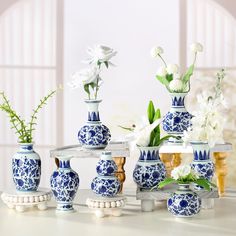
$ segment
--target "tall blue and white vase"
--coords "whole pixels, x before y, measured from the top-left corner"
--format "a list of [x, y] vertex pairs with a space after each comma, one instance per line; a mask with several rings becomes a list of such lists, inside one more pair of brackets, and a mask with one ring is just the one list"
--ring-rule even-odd
[[137, 186], [143, 189], [150, 189], [155, 186], [156, 186], [162, 181], [166, 178], [166, 170], [165, 166], [161, 160], [160, 161], [159, 151], [159, 147], [138, 147], [140, 151], [140, 154], [139, 159], [137, 163], [133, 172], [133, 179]]
[[20, 143], [20, 148], [18, 152], [13, 156], [12, 160], [12, 164], [13, 180], [18, 191], [36, 191], [38, 188], [40, 182], [41, 174], [41, 163], [40, 156], [34, 151], [32, 143]]
[[59, 168], [53, 172], [53, 173], [50, 179], [50, 183], [52, 191], [57, 203], [57, 210], [60, 211], [66, 211], [66, 212], [74, 210], [73, 205], [73, 201], [76, 195], [79, 185], [79, 177], [77, 173], [71, 168], [70, 163], [71, 156], [66, 156], [60, 155], [56, 157], [59, 159]]
[[115, 162], [112, 158], [111, 152], [109, 151], [103, 151], [101, 155], [100, 159], [96, 166], [96, 169], [98, 176], [93, 179], [91, 184], [91, 188], [95, 194], [96, 194], [103, 197], [113, 197], [119, 193], [121, 188], [121, 184], [119, 180], [115, 175], [115, 173], [117, 170], [117, 166]]
[[[211, 181], [213, 176], [214, 176], [214, 170], [215, 170], [213, 161], [212, 161], [210, 153], [210, 148], [207, 142], [191, 142], [191, 143], [193, 150], [193, 160], [191, 164], [191, 167], [199, 176], [208, 180]], [[197, 185], [194, 187], [197, 189], [201, 189], [203, 188]]]
[[[173, 135], [181, 137], [183, 137], [183, 132], [188, 129], [191, 125], [191, 120], [193, 116], [186, 110], [185, 105], [185, 97], [188, 93], [170, 93], [170, 94], [172, 101], [171, 109], [170, 110], [165, 116], [162, 123], [163, 127], [163, 130], [167, 132], [169, 135]], [[176, 143], [180, 143], [183, 141], [180, 139], [178, 140], [174, 138], [170, 138], [169, 142]]]
[[86, 105], [87, 103], [88, 113], [88, 119], [86, 124], [82, 127], [78, 133], [78, 137], [79, 141], [84, 148], [91, 149], [102, 149], [106, 147], [111, 138], [111, 135], [109, 129], [104, 125], [101, 123], [98, 109], [99, 103], [100, 105], [101, 100], [85, 100]]
[[171, 194], [171, 195], [167, 201], [167, 205], [168, 211], [177, 217], [191, 217], [199, 213], [201, 208], [201, 200], [199, 196], [194, 192], [190, 189], [190, 185], [188, 184], [179, 184], [178, 189], [178, 190]]

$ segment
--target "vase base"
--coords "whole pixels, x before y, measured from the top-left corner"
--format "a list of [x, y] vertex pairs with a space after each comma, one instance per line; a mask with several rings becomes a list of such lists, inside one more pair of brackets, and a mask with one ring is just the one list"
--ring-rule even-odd
[[107, 146], [107, 145], [93, 146], [87, 145], [83, 145], [81, 146], [85, 149], [95, 150], [99, 150], [100, 149], [101, 150], [106, 148]]
[[62, 203], [58, 202], [57, 205], [56, 212], [61, 213], [59, 212], [64, 213], [70, 213], [75, 212], [75, 208], [74, 210], [73, 205], [72, 203], [64, 203], [66, 202]]

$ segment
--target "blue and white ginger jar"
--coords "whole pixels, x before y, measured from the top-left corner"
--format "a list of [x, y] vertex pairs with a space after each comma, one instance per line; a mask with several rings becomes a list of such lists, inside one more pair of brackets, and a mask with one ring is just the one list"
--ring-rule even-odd
[[78, 137], [79, 141], [84, 148], [91, 149], [102, 149], [106, 147], [111, 138], [111, 135], [109, 129], [104, 125], [101, 123], [98, 108], [99, 104], [102, 100], [85, 100], [86, 105], [87, 103], [88, 111], [88, 120], [86, 124], [82, 127], [78, 133]]
[[41, 174], [41, 163], [40, 156], [34, 151], [32, 143], [20, 143], [20, 150], [13, 156], [12, 160], [12, 164], [13, 180], [18, 191], [36, 191], [38, 188], [40, 182]]
[[[197, 142], [191, 142], [191, 143], [193, 150], [193, 154], [194, 158], [191, 164], [191, 168], [197, 173], [199, 177], [204, 178], [210, 181], [211, 181], [214, 175], [214, 173], [215, 169], [214, 164], [211, 158], [210, 152], [210, 148], [207, 142], [201, 142], [195, 141]], [[195, 188], [198, 189], [204, 189], [200, 186], [196, 185]]]
[[[185, 105], [185, 97], [188, 93], [170, 93], [170, 94], [172, 101], [172, 105], [170, 110], [165, 116], [162, 123], [163, 127], [163, 130], [167, 132], [169, 135], [173, 135], [181, 137], [183, 137], [183, 132], [188, 129], [191, 125], [191, 120], [193, 116], [186, 110]], [[178, 140], [174, 138], [169, 138], [169, 142], [177, 143], [182, 142], [182, 140]]]
[[179, 217], [191, 217], [199, 213], [201, 208], [201, 200], [199, 196], [189, 188], [189, 184], [179, 184], [179, 186], [178, 190], [173, 193], [167, 201], [167, 205], [168, 211], [172, 213], [174, 216]]
[[95, 194], [105, 197], [113, 197], [119, 193], [121, 188], [121, 184], [119, 180], [115, 175], [116, 170], [117, 172], [117, 167], [116, 163], [112, 160], [111, 152], [107, 151], [103, 151], [99, 161], [96, 167], [96, 169], [98, 176], [94, 178], [91, 184], [91, 188]]
[[159, 147], [138, 147], [140, 151], [140, 154], [139, 159], [137, 163], [133, 172], [133, 178], [134, 182], [138, 185], [138, 187], [145, 189], [150, 189], [155, 186], [156, 186], [162, 181], [166, 178], [166, 170], [165, 166], [161, 160], [160, 161], [159, 151]]
[[70, 165], [70, 161], [71, 157], [67, 156], [56, 156], [59, 160], [59, 168], [53, 172], [53, 173], [50, 179], [50, 183], [52, 191], [57, 203], [57, 210], [60, 211], [72, 211], [74, 210], [73, 205], [73, 201], [76, 195], [79, 185], [79, 177], [77, 173], [73, 170], [72, 169]]

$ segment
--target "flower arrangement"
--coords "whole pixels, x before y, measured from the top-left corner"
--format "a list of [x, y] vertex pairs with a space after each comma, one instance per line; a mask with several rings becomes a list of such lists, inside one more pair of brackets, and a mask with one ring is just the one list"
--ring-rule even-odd
[[184, 143], [191, 141], [196, 141], [207, 142], [211, 148], [214, 146], [216, 142], [224, 142], [223, 138], [223, 134], [225, 122], [225, 116], [222, 111], [222, 109], [227, 107], [224, 96], [223, 97], [222, 86], [223, 80], [225, 77], [225, 73], [223, 69], [217, 73], [216, 78], [216, 82], [213, 93], [204, 91], [199, 96], [198, 94], [197, 99], [199, 106], [197, 110], [193, 112], [194, 117], [192, 119], [192, 126], [186, 131], [184, 131], [184, 135], [183, 139]]
[[120, 127], [127, 130], [132, 131], [131, 138], [135, 139], [137, 145], [140, 146], [147, 147], [160, 146], [164, 141], [169, 139], [171, 137], [178, 139], [178, 137], [171, 135], [167, 135], [161, 138], [160, 124], [161, 122], [161, 112], [159, 108], [155, 109], [154, 105], [152, 101], [150, 101], [147, 110], [147, 117], [143, 117], [141, 122], [129, 128], [121, 126]]
[[44, 105], [46, 105], [48, 100], [56, 94], [57, 90], [54, 90], [40, 100], [40, 102], [36, 108], [34, 109], [29, 122], [27, 122], [23, 119], [17, 113], [12, 107], [4, 92], [0, 92], [0, 96], [2, 97], [3, 102], [0, 106], [0, 110], [1, 110], [6, 113], [9, 117], [11, 125], [11, 129], [14, 129], [16, 134], [17, 134], [19, 143], [32, 143], [33, 141], [33, 131], [34, 131], [37, 124], [36, 122], [37, 120], [37, 116], [38, 112], [42, 109]]
[[89, 54], [90, 58], [84, 61], [90, 65], [90, 68], [86, 68], [74, 73], [72, 76], [72, 81], [68, 83], [69, 86], [74, 89], [82, 86], [84, 90], [87, 94], [88, 96], [88, 100], [93, 99], [97, 100], [98, 92], [103, 82], [101, 78], [101, 73], [103, 64], [108, 69], [110, 65], [113, 66], [113, 63], [111, 63], [110, 59], [118, 53], [112, 49], [106, 46], [101, 45], [97, 45], [92, 48], [88, 47], [87, 53]]
[[190, 88], [190, 78], [192, 75], [194, 70], [194, 66], [196, 61], [197, 55], [198, 52], [202, 52], [203, 50], [203, 46], [199, 43], [195, 43], [190, 46], [191, 51], [194, 53], [194, 57], [193, 62], [191, 65], [187, 70], [185, 74], [181, 75], [179, 73], [179, 66], [176, 64], [167, 64], [162, 55], [165, 51], [160, 47], [153, 47], [151, 50], [151, 56], [154, 58], [160, 58], [164, 65], [158, 69], [156, 77], [168, 90], [168, 91], [173, 93], [175, 92], [177, 93], [188, 92]]
[[170, 179], [169, 177], [159, 183], [158, 186], [154, 187], [162, 188], [167, 185], [172, 184], [189, 184], [193, 183], [198, 185], [204, 188], [209, 191], [211, 190], [211, 187], [215, 187], [217, 186], [206, 179], [202, 178], [201, 178], [191, 169], [190, 165], [184, 165], [176, 167], [172, 170]]

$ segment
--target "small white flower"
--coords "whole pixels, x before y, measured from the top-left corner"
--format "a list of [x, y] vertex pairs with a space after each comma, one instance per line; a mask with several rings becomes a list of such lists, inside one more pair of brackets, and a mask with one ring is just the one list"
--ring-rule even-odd
[[179, 72], [179, 68], [177, 64], [168, 64], [166, 69], [168, 74], [177, 74]]
[[191, 52], [192, 50], [194, 53], [201, 52], [203, 51], [203, 47], [202, 44], [199, 43], [197, 42], [190, 45]]
[[162, 47], [156, 46], [157, 47], [153, 47], [150, 52], [150, 53], [153, 58], [157, 58], [158, 56], [159, 55], [163, 53], [164, 51]]
[[171, 177], [175, 179], [176, 180], [180, 179], [178, 178], [183, 178], [190, 174], [191, 173], [191, 169], [190, 165], [181, 165], [183, 166], [179, 166], [173, 169], [171, 173]]
[[99, 69], [96, 67], [91, 67], [93, 68], [89, 68], [83, 69], [79, 71], [72, 74], [72, 78], [73, 80], [68, 83], [69, 86], [74, 89], [79, 87], [90, 83], [95, 82], [99, 75]]
[[166, 76], [167, 72], [165, 67], [160, 67], [157, 72], [157, 75], [162, 77]]
[[183, 90], [183, 83], [181, 79], [173, 79], [169, 84], [169, 88], [171, 91], [172, 92], [179, 92]]
[[111, 65], [114, 65], [108, 61], [118, 53], [113, 49], [109, 47], [101, 45], [95, 45], [92, 49], [90, 46], [87, 50], [87, 53], [92, 57], [88, 59], [89, 64], [90, 63], [97, 64], [97, 62], [107, 62]]

